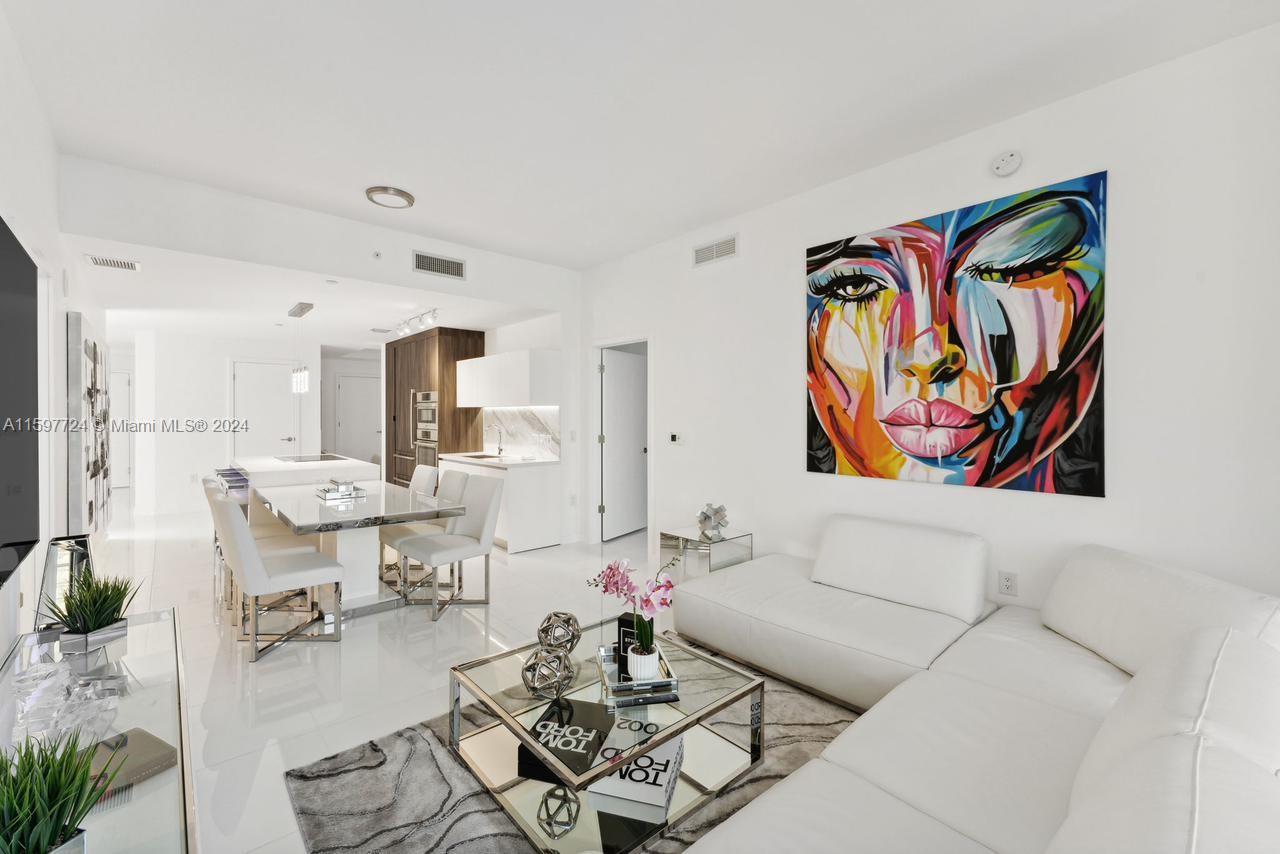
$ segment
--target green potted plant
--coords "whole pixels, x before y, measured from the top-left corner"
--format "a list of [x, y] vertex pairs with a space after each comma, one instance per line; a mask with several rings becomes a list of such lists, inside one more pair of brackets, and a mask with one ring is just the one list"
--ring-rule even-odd
[[64, 653], [87, 652], [125, 635], [128, 626], [123, 617], [139, 588], [124, 578], [99, 578], [90, 571], [76, 578], [60, 604], [50, 597], [46, 597], [46, 611], [65, 628], [60, 638], [60, 648]]
[[73, 854], [86, 851], [85, 831], [79, 825], [112, 784], [119, 769], [114, 752], [98, 773], [92, 773], [93, 750], [81, 750], [78, 731], [51, 741], [40, 741], [29, 738], [9, 752], [0, 751], [0, 854]]

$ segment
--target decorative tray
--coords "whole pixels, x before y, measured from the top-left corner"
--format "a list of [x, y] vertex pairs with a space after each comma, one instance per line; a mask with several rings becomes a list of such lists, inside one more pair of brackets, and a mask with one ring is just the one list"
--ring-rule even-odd
[[636, 680], [619, 678], [617, 644], [598, 647], [596, 662], [600, 671], [602, 684], [610, 697], [622, 697], [650, 693], [675, 693], [678, 689], [678, 676], [672, 668], [660, 644], [658, 644], [660, 677], [649, 680]]
[[356, 487], [345, 489], [335, 485], [321, 486], [316, 489], [316, 495], [326, 501], [350, 501], [367, 498], [367, 492], [364, 488]]

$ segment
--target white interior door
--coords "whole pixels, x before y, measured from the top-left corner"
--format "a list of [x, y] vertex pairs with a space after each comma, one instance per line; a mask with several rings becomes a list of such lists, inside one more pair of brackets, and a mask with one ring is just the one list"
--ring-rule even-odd
[[375, 377], [339, 375], [336, 380], [337, 389], [335, 402], [336, 432], [336, 453], [369, 462], [380, 452], [382, 428], [381, 397], [381, 380]]
[[[127, 431], [116, 431], [112, 430], [109, 437], [111, 488], [116, 489], [130, 487], [132, 482], [132, 434]], [[111, 371], [109, 379], [109, 388], [110, 416], [112, 421], [132, 421], [132, 411], [131, 373], [126, 371]]]
[[605, 348], [601, 352], [601, 421], [604, 440], [601, 446], [601, 498], [601, 540], [609, 540], [647, 526], [647, 356]]
[[233, 434], [234, 455], [238, 457], [299, 454], [297, 431], [297, 396], [291, 392], [291, 365], [285, 364], [250, 362], [235, 362], [233, 368], [233, 418], [247, 423], [247, 429]]

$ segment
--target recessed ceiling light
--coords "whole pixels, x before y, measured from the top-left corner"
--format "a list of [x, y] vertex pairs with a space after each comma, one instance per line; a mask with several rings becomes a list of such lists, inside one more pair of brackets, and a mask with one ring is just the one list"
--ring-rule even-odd
[[387, 186], [373, 186], [366, 189], [366, 197], [373, 203], [387, 208], [400, 209], [412, 207], [415, 202], [414, 196], [403, 189]]

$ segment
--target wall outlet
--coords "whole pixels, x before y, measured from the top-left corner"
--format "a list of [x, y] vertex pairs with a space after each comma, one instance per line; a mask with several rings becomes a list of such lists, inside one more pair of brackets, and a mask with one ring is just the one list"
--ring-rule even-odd
[[1003, 595], [1014, 597], [1018, 596], [1018, 577], [1016, 573], [1006, 572], [1001, 572], [998, 576], [998, 592]]

